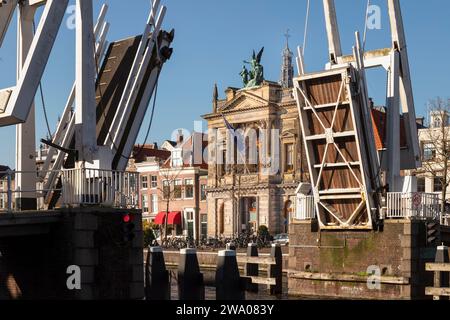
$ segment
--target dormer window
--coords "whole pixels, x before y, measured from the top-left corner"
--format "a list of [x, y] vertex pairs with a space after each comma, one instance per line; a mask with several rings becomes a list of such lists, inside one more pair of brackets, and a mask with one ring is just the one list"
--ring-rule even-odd
[[440, 118], [436, 118], [434, 122], [434, 127], [436, 128], [440, 128], [442, 123]]
[[181, 167], [183, 164], [182, 149], [175, 149], [172, 153], [172, 167]]

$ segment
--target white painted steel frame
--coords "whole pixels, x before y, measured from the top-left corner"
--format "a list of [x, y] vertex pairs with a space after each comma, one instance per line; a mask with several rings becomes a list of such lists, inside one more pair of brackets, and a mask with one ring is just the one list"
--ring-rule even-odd
[[[368, 160], [366, 156], [362, 151], [375, 146], [371, 145], [366, 146], [364, 139], [361, 139], [363, 127], [357, 120], [361, 115], [354, 105], [364, 103], [364, 100], [359, 101], [349, 100], [351, 101], [340, 102], [344, 87], [350, 96], [352, 91], [349, 80], [355, 77], [356, 70], [350, 66], [346, 68], [331, 70], [326, 72], [313, 75], [312, 74], [295, 79], [295, 87], [294, 92], [296, 97], [300, 118], [303, 138], [307, 152], [306, 152], [317, 213], [320, 212], [320, 206], [330, 213], [339, 223], [339, 225], [326, 225], [318, 213], [317, 215], [321, 229], [372, 229], [373, 225], [372, 208], [374, 208], [373, 190], [370, 182], [370, 177], [367, 173]], [[303, 82], [309, 79], [320, 77], [329, 76], [335, 74], [341, 75], [342, 80], [339, 97], [334, 108], [336, 114], [340, 105], [348, 104], [351, 111], [352, 119], [354, 126], [354, 131], [350, 133], [354, 136], [360, 161], [358, 165], [360, 169], [362, 182], [357, 176], [353, 169], [354, 164], [346, 159], [333, 139], [342, 136], [333, 130], [335, 119], [335, 113], [333, 118], [333, 122], [330, 128], [327, 128], [320, 119], [315, 108], [320, 108], [320, 106], [315, 106], [308, 100], [307, 95], [303, 86]], [[327, 190], [326, 198], [324, 199], [319, 188], [323, 170], [327, 165], [325, 161], [326, 155], [330, 147], [334, 147], [343, 159], [344, 163], [348, 168], [359, 184], [360, 189], [354, 190]], [[308, 129], [306, 110], [306, 106], [311, 110], [328, 136], [327, 141], [326, 151], [323, 156], [323, 160], [319, 168], [319, 173], [317, 174], [315, 165], [316, 163], [312, 145], [314, 139], [308, 139], [311, 135]], [[344, 221], [324, 203], [320, 200], [335, 199], [362, 199], [356, 210], [350, 216], [350, 218]], [[353, 225], [354, 221], [364, 207], [367, 209], [367, 225]], [[359, 106], [363, 108], [366, 106]], [[351, 194], [356, 191], [359, 192]]]
[[0, 4], [0, 49], [1, 47], [4, 39], [13, 16], [18, 3], [18, 1], [16, 0], [10, 0], [3, 4]]
[[[396, 158], [395, 162], [402, 165], [388, 166], [383, 169], [388, 170], [390, 191], [401, 191], [398, 181], [394, 177], [400, 176], [400, 170], [413, 169], [421, 167], [420, 148], [417, 133], [417, 127], [414, 100], [406, 40], [402, 15], [400, 0], [387, 0], [391, 31], [392, 47], [387, 50], [375, 50], [364, 56], [363, 60], [365, 68], [377, 67], [381, 66], [387, 70], [390, 78], [389, 85], [396, 86], [397, 81], [392, 77], [398, 77], [398, 88], [388, 88], [388, 105], [392, 105], [392, 93], [395, 91], [399, 98], [394, 97], [397, 104], [394, 108], [400, 110], [400, 103], [402, 107], [402, 113], [404, 118], [407, 148], [403, 148], [387, 149], [387, 157], [391, 159]], [[341, 57], [342, 53], [340, 49], [340, 38], [335, 7], [334, 0], [323, 0], [327, 32], [328, 44], [330, 55], [335, 54], [337, 62], [330, 59], [329, 68], [341, 68], [343, 63], [351, 63], [355, 65], [355, 60], [347, 59], [350, 57]], [[387, 144], [393, 146], [398, 146], [396, 139], [398, 135], [398, 125], [395, 121], [398, 117], [391, 112], [390, 114], [395, 118], [388, 120], [389, 126], [394, 125], [394, 127], [388, 128], [387, 140]], [[393, 59], [394, 52], [398, 52], [398, 58]], [[395, 61], [396, 65], [392, 65]]]
[[7, 106], [5, 112], [0, 114], [0, 126], [6, 126], [25, 122], [27, 118], [49, 57], [68, 4], [68, 0], [48, 0], [44, 8], [43, 12], [27, 57], [23, 65], [23, 70], [15, 88], [12, 93]]
[[[68, 149], [72, 140], [74, 135], [75, 115], [73, 111], [73, 108], [75, 100], [75, 90], [76, 84], [74, 83], [63, 113], [52, 141], [55, 145], [59, 145], [63, 148]], [[58, 170], [61, 170], [66, 155], [65, 153], [50, 146], [48, 150], [47, 156], [41, 171], [39, 173], [39, 177], [45, 181], [45, 190], [51, 190], [51, 188], [55, 186], [58, 176], [59, 178]], [[103, 5], [96, 24], [94, 28], [94, 36], [99, 39], [96, 44], [96, 58], [98, 63], [101, 64], [103, 55], [106, 48], [106, 37], [109, 27], [109, 23], [105, 22], [106, 13], [108, 9], [108, 5]], [[47, 203], [51, 194], [49, 192], [46, 196], [45, 201]]]
[[[33, 100], [25, 123], [19, 123], [16, 127], [16, 151], [15, 158], [16, 170], [21, 173], [16, 176], [16, 187], [19, 191], [16, 195], [16, 202], [21, 209], [24, 201], [35, 201], [36, 197], [36, 192], [26, 192], [22, 190], [31, 190], [35, 189], [36, 181], [36, 176], [29, 172], [34, 171], [36, 166], [35, 159], [36, 146], [35, 139], [35, 105]], [[18, 9], [17, 16], [17, 80], [18, 82], [23, 72], [23, 68], [31, 46], [34, 36], [34, 20], [37, 7], [27, 5], [20, 2]], [[33, 209], [34, 206], [31, 202], [28, 209]]]
[[405, 120], [406, 141], [408, 146], [407, 150], [401, 152], [408, 152], [408, 157], [405, 159], [410, 159], [412, 163], [410, 165], [411, 169], [417, 168], [421, 166], [420, 148], [418, 139], [415, 106], [412, 84], [406, 40], [401, 8], [399, 0], [388, 0], [388, 5], [391, 29], [393, 50], [399, 52], [399, 65], [400, 96], [403, 116]]
[[340, 63], [340, 59], [342, 55], [341, 43], [339, 30], [336, 11], [334, 0], [323, 0], [324, 11], [328, 42], [329, 52], [329, 57], [331, 64], [336, 64]]
[[[125, 132], [126, 125], [137, 97], [138, 92], [148, 67], [154, 49], [157, 45], [157, 40], [166, 11], [166, 7], [162, 6], [156, 19], [156, 14], [159, 4], [159, 0], [156, 0], [154, 3], [148, 19], [135, 59], [120, 102], [110, 128], [111, 128], [105, 140], [104, 144], [109, 146], [113, 153], [120, 152], [120, 150], [116, 150], [122, 139]], [[147, 40], [150, 36], [150, 41]], [[125, 157], [129, 155], [125, 154]]]
[[95, 76], [96, 72], [95, 53], [95, 41], [93, 29], [93, 5], [92, 0], [77, 0], [76, 5], [76, 75], [75, 98], [75, 138], [79, 159], [79, 164], [83, 165], [84, 162], [93, 163], [98, 156], [98, 151], [96, 133], [96, 114], [95, 91]]

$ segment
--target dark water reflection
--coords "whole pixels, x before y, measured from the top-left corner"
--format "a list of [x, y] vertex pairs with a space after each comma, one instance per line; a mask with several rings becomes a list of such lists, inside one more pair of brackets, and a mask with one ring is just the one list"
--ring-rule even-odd
[[[268, 293], [267, 286], [263, 285], [259, 285], [259, 289], [257, 293], [246, 292], [246, 300], [298, 300], [301, 298], [293, 297], [289, 297], [287, 293], [288, 289], [287, 282], [287, 278], [285, 275], [283, 278], [283, 294], [275, 296], [273, 296]], [[216, 300], [216, 292], [215, 287], [211, 286], [214, 278], [214, 271], [203, 271], [204, 276], [205, 280], [205, 300]], [[178, 300], [177, 275], [177, 270], [170, 270], [171, 276], [171, 300]]]

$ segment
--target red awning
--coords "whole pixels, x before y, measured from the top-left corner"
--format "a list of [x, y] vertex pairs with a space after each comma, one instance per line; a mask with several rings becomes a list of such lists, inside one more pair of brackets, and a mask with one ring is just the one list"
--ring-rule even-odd
[[181, 225], [181, 212], [170, 212], [168, 218], [168, 224], [171, 225]]
[[155, 224], [159, 225], [163, 225], [165, 222], [166, 212], [159, 212], [155, 218], [154, 221]]
[[[181, 225], [181, 212], [177, 211], [175, 212], [169, 212], [168, 217], [168, 222], [167, 220], [168, 225]], [[159, 225], [163, 225], [165, 222], [166, 216], [166, 212], [159, 212], [155, 218], [154, 223]]]

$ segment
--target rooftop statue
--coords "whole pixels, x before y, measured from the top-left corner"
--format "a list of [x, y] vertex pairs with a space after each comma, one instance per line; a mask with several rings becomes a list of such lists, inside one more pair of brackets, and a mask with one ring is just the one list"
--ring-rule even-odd
[[255, 50], [253, 53], [252, 58], [250, 62], [244, 61], [245, 64], [249, 64], [251, 69], [249, 72], [244, 64], [243, 69], [240, 74], [245, 88], [249, 88], [261, 85], [264, 80], [264, 69], [262, 65], [261, 66], [261, 61], [262, 55], [264, 51], [264, 46], [256, 56]]

